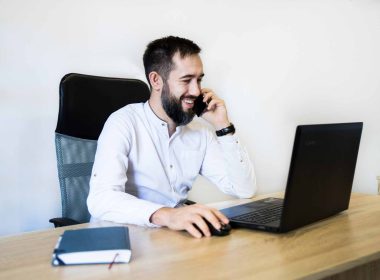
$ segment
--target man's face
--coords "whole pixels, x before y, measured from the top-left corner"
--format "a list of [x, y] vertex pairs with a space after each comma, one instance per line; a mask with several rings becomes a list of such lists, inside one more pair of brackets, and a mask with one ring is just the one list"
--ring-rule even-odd
[[194, 101], [200, 93], [201, 88], [200, 86], [201, 80], [204, 75], [202, 62], [199, 55], [195, 55], [187, 56], [182, 59], [178, 52], [173, 58], [174, 67], [170, 73], [168, 78], [164, 83], [161, 96], [162, 105], [167, 115], [178, 125], [186, 125], [192, 120], [195, 114], [193, 111]]

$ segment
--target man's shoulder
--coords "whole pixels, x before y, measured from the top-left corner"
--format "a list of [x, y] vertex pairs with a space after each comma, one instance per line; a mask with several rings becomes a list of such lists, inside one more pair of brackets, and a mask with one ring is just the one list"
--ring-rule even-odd
[[143, 113], [144, 109], [144, 103], [135, 103], [133, 104], [129, 104], [119, 109], [111, 114], [108, 118], [106, 122], [107, 127], [108, 126], [114, 126], [119, 128], [117, 129], [126, 129], [130, 130], [134, 128], [135, 127], [139, 126], [139, 123], [141, 123], [141, 117]]
[[142, 114], [144, 110], [144, 103], [132, 103], [134, 104], [129, 104], [121, 108], [114, 112], [110, 115], [110, 118], [115, 119], [131, 120], [134, 119]]

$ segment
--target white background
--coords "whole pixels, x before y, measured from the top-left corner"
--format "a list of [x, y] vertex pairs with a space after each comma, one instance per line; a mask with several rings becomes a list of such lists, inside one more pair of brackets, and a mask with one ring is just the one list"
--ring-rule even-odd
[[[192, 39], [202, 47], [202, 56], [206, 75], [203, 86], [211, 87], [226, 101], [230, 115], [255, 164], [259, 193], [265, 193], [284, 190], [296, 124], [363, 121], [364, 127], [354, 183], [354, 191], [375, 194], [377, 188], [376, 177], [380, 172], [380, 1], [356, 1], [338, 0], [332, 1], [280, 0], [218, 1], [112, 0], [106, 1], [0, 0], [0, 211], [1, 215], [0, 235], [4, 235], [50, 227], [47, 219], [60, 215], [60, 196], [57, 176], [54, 137], [58, 108], [58, 85], [63, 74], [74, 72], [105, 76], [139, 78], [144, 80], [142, 56], [148, 41], [167, 35], [177, 35]], [[203, 179], [197, 181], [190, 197], [202, 203], [227, 199]]]

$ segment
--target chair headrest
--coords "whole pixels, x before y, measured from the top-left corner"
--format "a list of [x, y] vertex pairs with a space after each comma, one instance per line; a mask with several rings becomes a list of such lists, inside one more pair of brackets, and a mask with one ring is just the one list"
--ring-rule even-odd
[[150, 91], [147, 85], [142, 81], [135, 79], [101, 77], [72, 73], [64, 76], [61, 81], [59, 91], [60, 96], [59, 107], [59, 112], [56, 131], [58, 133], [80, 138], [97, 140], [105, 122], [111, 113], [130, 103], [146, 102], [150, 96]]

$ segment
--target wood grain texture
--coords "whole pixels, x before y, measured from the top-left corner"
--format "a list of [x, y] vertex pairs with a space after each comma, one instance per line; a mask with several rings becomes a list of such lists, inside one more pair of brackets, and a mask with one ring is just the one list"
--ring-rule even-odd
[[[114, 265], [110, 271], [106, 265], [87, 265], [60, 267], [52, 267], [50, 263], [52, 251], [59, 236], [63, 232], [63, 228], [47, 230], [0, 238], [0, 279], [34, 279], [104, 279], [112, 277], [114, 279], [312, 279], [323, 279], [340, 280], [339, 275], [358, 275], [371, 276], [367, 279], [379, 279], [380, 241], [380, 196], [374, 195], [352, 194], [349, 210], [325, 220], [285, 234], [273, 234], [243, 229], [234, 229], [229, 236], [198, 239], [191, 238], [186, 232], [177, 232], [162, 228], [155, 229], [133, 226], [129, 226], [132, 249], [131, 263]], [[72, 226], [64, 229], [103, 226], [103, 223]], [[226, 204], [214, 204], [214, 207], [226, 206]], [[241, 202], [235, 200], [234, 205]]]

